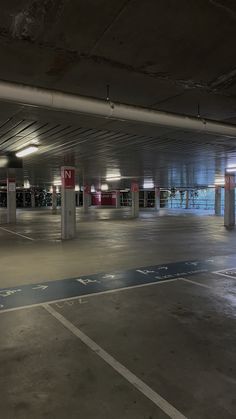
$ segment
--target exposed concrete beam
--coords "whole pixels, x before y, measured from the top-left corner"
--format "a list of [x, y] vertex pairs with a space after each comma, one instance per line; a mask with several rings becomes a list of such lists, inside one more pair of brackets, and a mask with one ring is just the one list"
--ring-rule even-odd
[[236, 138], [236, 125], [232, 125], [211, 120], [194, 117], [189, 117], [184, 115], [180, 115], [139, 107], [91, 98], [65, 93], [57, 91], [39, 88], [18, 84], [0, 81], [0, 100], [13, 102], [25, 105], [36, 106], [53, 110], [72, 112], [122, 121], [127, 121], [141, 123], [145, 125], [162, 126], [172, 127], [177, 129], [194, 131], [211, 134], [226, 136]]

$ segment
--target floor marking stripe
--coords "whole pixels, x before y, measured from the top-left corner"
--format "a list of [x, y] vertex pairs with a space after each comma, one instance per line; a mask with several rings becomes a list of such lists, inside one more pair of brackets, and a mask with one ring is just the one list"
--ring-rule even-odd
[[206, 288], [211, 289], [214, 288], [205, 284], [200, 283], [196, 281], [191, 280], [186, 278], [178, 278], [181, 280], [186, 282], [191, 283], [195, 285], [196, 285]]
[[[132, 289], [145, 287], [150, 286], [165, 284], [172, 282], [178, 281], [180, 278], [172, 278], [174, 279], [162, 280], [164, 281], [146, 283], [137, 285], [120, 288], [103, 291], [100, 292], [75, 296], [67, 298], [57, 299], [49, 301], [47, 301], [47, 304], [51, 304], [69, 301], [91, 297], [93, 297], [101, 295], [109, 294], [117, 292], [124, 291]], [[33, 304], [6, 309], [4, 309], [0, 310], [0, 315], [7, 312], [16, 311], [24, 309], [37, 307], [42, 306], [43, 302]]]
[[94, 341], [90, 338], [58, 312], [48, 304], [42, 304], [46, 311], [59, 321], [62, 325], [78, 338], [88, 347], [116, 371], [131, 384], [164, 412], [172, 419], [188, 419], [167, 401], [163, 398], [140, 379], [123, 365], [120, 363], [107, 352], [103, 349]]
[[220, 272], [213, 272], [216, 274], [220, 276], [223, 276], [229, 278], [234, 279], [236, 278], [230, 275], [225, 274]]
[[0, 227], [0, 229], [1, 229], [9, 233], [12, 233], [13, 234], [29, 240], [32, 241], [36, 240], [34, 239], [24, 235], [10, 230], [3, 227]]
[[235, 279], [235, 277], [231, 275], [229, 275], [225, 273], [224, 272], [228, 270], [228, 271], [232, 270], [236, 270], [235, 266], [234, 268], [230, 268], [222, 270], [212, 272], [212, 273], [222, 276], [233, 279]]

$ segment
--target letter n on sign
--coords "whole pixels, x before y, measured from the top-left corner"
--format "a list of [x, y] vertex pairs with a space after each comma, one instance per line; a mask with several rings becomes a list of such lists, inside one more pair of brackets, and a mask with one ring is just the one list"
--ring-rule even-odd
[[66, 189], [74, 189], [75, 187], [75, 169], [70, 167], [62, 167], [61, 172], [62, 187], [63, 187]]

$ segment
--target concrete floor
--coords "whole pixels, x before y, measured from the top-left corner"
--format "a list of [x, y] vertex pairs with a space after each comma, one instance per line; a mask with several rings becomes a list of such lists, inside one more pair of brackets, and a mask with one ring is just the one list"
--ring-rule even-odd
[[[0, 313], [0, 417], [6, 419], [74, 418], [79, 419], [161, 419], [166, 417], [197, 419], [228, 419], [236, 417], [236, 362], [235, 355], [236, 333], [236, 279], [222, 276], [212, 273], [204, 273], [169, 282], [108, 294], [93, 296], [20, 310]], [[17, 226], [0, 226], [33, 239], [33, 241], [0, 229], [1, 280], [0, 288], [100, 272], [106, 272], [154, 264], [231, 254], [235, 253], [236, 232], [224, 230], [222, 217], [206, 216], [183, 212], [163, 212], [158, 215], [151, 211], [142, 211], [138, 220], [130, 220], [128, 210], [93, 210], [85, 217], [79, 208], [78, 213], [77, 239], [72, 242], [60, 243], [59, 214], [54, 215], [47, 210], [19, 211]], [[138, 386], [128, 380], [129, 371], [142, 381]], [[159, 401], [155, 402], [156, 395], [164, 398], [164, 409]], [[148, 386], [148, 394], [144, 394], [142, 383]], [[119, 365], [126, 368], [123, 376]], [[171, 411], [171, 406], [178, 410], [176, 414]], [[120, 363], [117, 368], [113, 358]], [[151, 401], [151, 390], [155, 397]]]
[[[26, 238], [10, 233], [0, 228], [0, 241], [1, 271], [0, 288], [6, 287], [73, 277], [101, 272], [113, 271], [172, 262], [234, 253], [236, 242], [236, 234], [234, 230], [228, 231], [223, 227], [223, 217], [206, 216], [201, 213], [194, 213], [183, 211], [169, 211], [161, 210], [159, 216], [152, 210], [140, 211], [140, 217], [136, 220], [130, 219], [130, 209], [113, 210], [109, 209], [92, 209], [88, 215], [84, 215], [81, 209], [77, 209], [77, 237], [74, 241], [60, 242], [60, 213], [54, 214], [50, 210], [18, 210], [18, 223], [14, 226], [0, 223], [2, 227], [26, 236]], [[0, 210], [0, 221], [4, 222], [5, 210]], [[14, 263], [12, 258], [14, 253]]]

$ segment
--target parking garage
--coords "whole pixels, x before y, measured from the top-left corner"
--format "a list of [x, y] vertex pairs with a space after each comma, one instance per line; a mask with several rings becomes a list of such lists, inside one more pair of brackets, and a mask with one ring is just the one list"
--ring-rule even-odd
[[236, 137], [235, 66], [234, 49], [236, 8], [230, 1], [189, 2], [121, 1], [77, 2], [24, 0], [18, 3], [5, 4], [0, 19], [0, 48], [2, 59], [0, 70], [0, 416], [4, 419], [52, 418], [111, 419], [230, 419], [236, 416], [235, 304], [236, 264], [235, 207]]

